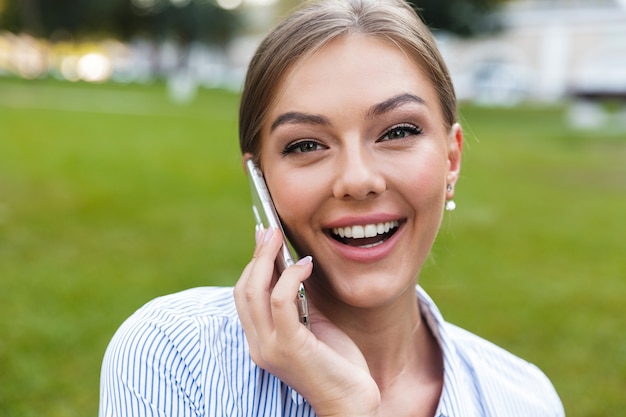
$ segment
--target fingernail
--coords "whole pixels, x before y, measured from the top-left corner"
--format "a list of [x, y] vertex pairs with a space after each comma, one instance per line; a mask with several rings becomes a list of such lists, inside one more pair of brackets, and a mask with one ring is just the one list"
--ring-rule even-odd
[[271, 229], [267, 229], [265, 235], [263, 239], [263, 243], [267, 243], [272, 237], [274, 235], [275, 229], [273, 228], [269, 228]]
[[305, 256], [305, 257], [300, 259], [296, 264], [297, 265], [305, 265], [312, 262], [312, 256]]

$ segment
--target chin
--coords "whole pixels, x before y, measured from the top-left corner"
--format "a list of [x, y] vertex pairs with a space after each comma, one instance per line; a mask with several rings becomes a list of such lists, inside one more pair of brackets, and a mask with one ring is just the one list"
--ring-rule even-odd
[[[318, 295], [325, 298], [330, 296], [344, 304], [357, 308], [365, 309], [382, 307], [395, 301], [408, 291], [414, 293], [416, 278], [399, 278], [403, 276], [417, 277], [416, 275], [404, 273], [395, 273], [387, 271], [376, 273], [369, 266], [369, 271], [364, 272], [351, 270], [351, 272], [329, 271], [330, 275], [318, 268], [307, 282], [309, 286], [315, 286]], [[368, 269], [368, 265], [363, 265], [364, 269]]]

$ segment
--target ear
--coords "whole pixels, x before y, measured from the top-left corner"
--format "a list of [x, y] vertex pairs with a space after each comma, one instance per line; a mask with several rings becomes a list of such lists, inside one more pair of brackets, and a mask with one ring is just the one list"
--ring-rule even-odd
[[446, 176], [446, 186], [450, 185], [451, 187], [446, 192], [446, 199], [453, 199], [455, 186], [460, 174], [461, 162], [461, 158], [463, 143], [463, 132], [460, 123], [455, 123], [450, 130], [448, 144], [448, 170]]

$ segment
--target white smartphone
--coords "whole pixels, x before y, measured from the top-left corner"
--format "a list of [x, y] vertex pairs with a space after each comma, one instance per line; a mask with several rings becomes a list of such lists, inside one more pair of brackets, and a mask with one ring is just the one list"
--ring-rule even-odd
[[[283, 238], [283, 243], [275, 262], [278, 274], [280, 274], [288, 267], [294, 264], [294, 260], [282, 226], [260, 168], [250, 158], [246, 160], [246, 168], [250, 185], [252, 200], [252, 208], [257, 228], [267, 229], [272, 228], [280, 232]], [[304, 285], [301, 282], [297, 295], [296, 300], [298, 308], [300, 322], [310, 330], [308, 306]]]

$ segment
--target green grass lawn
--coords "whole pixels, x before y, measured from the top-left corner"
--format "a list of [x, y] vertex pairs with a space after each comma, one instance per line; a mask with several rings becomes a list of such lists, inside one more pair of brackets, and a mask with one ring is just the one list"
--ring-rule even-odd
[[[66, 84], [48, 81], [26, 82], [0, 78], [0, 392], [0, 416], [88, 416], [97, 414], [100, 363], [107, 344], [120, 322], [152, 297], [195, 286], [233, 284], [251, 253], [254, 239], [248, 192], [237, 146], [237, 95], [220, 91], [202, 91], [191, 105], [178, 106], [168, 100], [163, 86], [129, 86]], [[539, 365], [551, 377], [565, 404], [568, 416], [617, 416], [626, 408], [626, 302], [626, 221], [626, 133], [617, 129], [577, 133], [566, 126], [562, 107], [488, 109], [465, 106], [461, 112], [467, 135], [462, 178], [457, 188], [457, 211], [448, 214], [432, 255], [421, 276], [421, 284], [431, 293], [448, 319]]]

